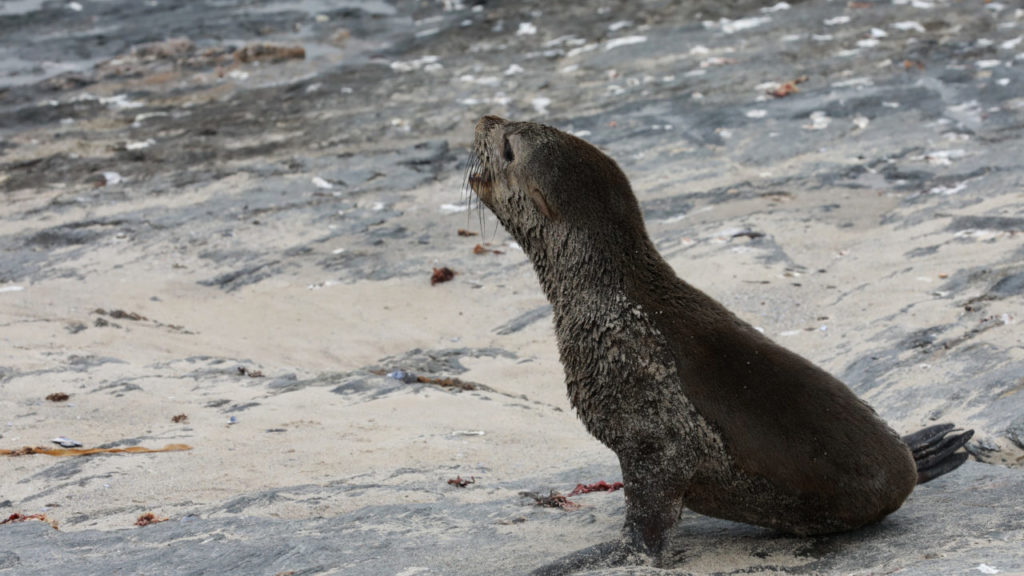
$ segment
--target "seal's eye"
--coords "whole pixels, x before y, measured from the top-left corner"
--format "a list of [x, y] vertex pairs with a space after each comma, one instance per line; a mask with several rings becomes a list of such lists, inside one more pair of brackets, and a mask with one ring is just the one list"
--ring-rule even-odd
[[508, 137], [504, 137], [504, 150], [503, 152], [505, 160], [510, 163], [514, 160], [514, 154]]

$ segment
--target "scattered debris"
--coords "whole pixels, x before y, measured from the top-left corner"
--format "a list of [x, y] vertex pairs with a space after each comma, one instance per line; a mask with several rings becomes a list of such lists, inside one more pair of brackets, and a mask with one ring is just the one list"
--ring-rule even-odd
[[401, 381], [408, 384], [415, 383], [431, 384], [445, 388], [453, 388], [463, 390], [475, 390], [478, 388], [476, 384], [464, 381], [456, 377], [445, 378], [439, 377], [432, 377], [419, 375], [399, 369], [389, 372], [382, 370], [371, 371], [372, 373]]
[[458, 378], [434, 378], [423, 376], [416, 376], [416, 382], [436, 385], [445, 388], [453, 388], [463, 390], [476, 390], [477, 388], [475, 384], [463, 381]]
[[[139, 314], [132, 312], [126, 312], [122, 310], [113, 310], [109, 312], [97, 307], [92, 313], [99, 316], [108, 316], [117, 320], [131, 320], [137, 322], [145, 320], [151, 320]], [[121, 328], [116, 324], [114, 324], [102, 318], [97, 318], [92, 324], [98, 328], [105, 326], [113, 326], [116, 328]]]
[[582, 507], [578, 504], [571, 501], [565, 496], [556, 491], [552, 490], [547, 496], [543, 496], [537, 493], [528, 491], [520, 492], [520, 496], [532, 498], [537, 506], [555, 508], [560, 508], [566, 510], [576, 510]]
[[147, 512], [147, 513], [140, 515], [134, 524], [137, 526], [141, 527], [153, 524], [158, 523], [164, 522], [169, 520], [169, 518], [160, 518], [156, 516], [151, 512]]
[[444, 267], [440, 268], [434, 268], [431, 278], [431, 285], [447, 282], [453, 279], [456, 273], [448, 267]]
[[459, 488], [463, 488], [471, 484], [475, 484], [475, 476], [471, 476], [470, 479], [462, 479], [460, 475], [453, 479], [448, 479], [447, 484], [455, 486]]
[[237, 369], [239, 375], [243, 376], [247, 376], [251, 378], [260, 378], [264, 377], [263, 371], [249, 369], [244, 366], [238, 366]]
[[171, 419], [173, 423], [188, 423], [188, 417], [185, 413], [181, 413], [172, 417]]
[[7, 518], [1, 521], [0, 520], [0, 525], [23, 522], [29, 520], [39, 520], [50, 524], [53, 529], [58, 530], [58, 524], [56, 520], [49, 520], [45, 514], [34, 514], [26, 515], [18, 513], [13, 513]]
[[132, 312], [128, 312], [118, 309], [109, 311], [108, 315], [113, 318], [118, 319], [126, 319], [135, 321], [148, 320], [148, 318], [137, 313]]
[[569, 497], [592, 492], [601, 491], [613, 492], [623, 488], [624, 484], [621, 482], [615, 482], [611, 484], [604, 481], [599, 481], [599, 482], [587, 485], [579, 484], [569, 493]]
[[482, 255], [488, 253], [499, 255], [504, 253], [503, 251], [487, 248], [490, 244], [486, 243], [487, 244], [478, 244], [473, 248], [473, 253], [477, 255]]
[[484, 436], [486, 433], [482, 430], [456, 430], [451, 433], [451, 435], [456, 436]]
[[458, 229], [457, 234], [461, 237], [471, 237], [476, 236], [479, 234], [465, 229]]
[[168, 444], [162, 448], [152, 449], [139, 446], [135, 446], [124, 448], [78, 448], [52, 449], [44, 447], [31, 447], [27, 446], [16, 450], [6, 450], [0, 449], [0, 455], [19, 456], [42, 454], [53, 456], [78, 456], [102, 453], [148, 453], [182, 451], [192, 450], [191, 446], [180, 444]]
[[259, 61], [274, 63], [280, 62], [291, 59], [305, 59], [306, 54], [304, 47], [297, 45], [281, 45], [262, 43], [254, 43], [247, 45], [234, 53], [234, 57], [238, 62], [245, 63]]
[[808, 76], [805, 75], [779, 85], [773, 89], [767, 90], [767, 94], [771, 95], [777, 98], [786, 97], [799, 91], [798, 85], [808, 81]]
[[[115, 319], [125, 319], [135, 321], [146, 321], [148, 318], [137, 313], [124, 311], [120, 309], [116, 309], [108, 311], [102, 308], [93, 309], [93, 313], [102, 316], [105, 315]], [[100, 326], [101, 319], [98, 318], [96, 322], [96, 326]], [[105, 319], [103, 325], [107, 325]]]
[[47, 395], [45, 399], [52, 402], [62, 402], [66, 401], [71, 397], [67, 394], [62, 392], [51, 393], [51, 394]]

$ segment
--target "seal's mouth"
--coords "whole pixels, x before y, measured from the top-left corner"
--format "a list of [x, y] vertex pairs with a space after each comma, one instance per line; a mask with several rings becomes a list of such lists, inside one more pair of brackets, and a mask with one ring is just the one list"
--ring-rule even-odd
[[481, 170], [476, 172], [470, 172], [468, 176], [468, 184], [470, 188], [481, 200], [491, 196], [493, 189], [493, 181], [486, 172]]
[[486, 163], [485, 152], [481, 152], [481, 145], [479, 142], [474, 144], [474, 148], [471, 152], [466, 175], [465, 187], [475, 195], [483, 204], [488, 204], [493, 194], [494, 179]]

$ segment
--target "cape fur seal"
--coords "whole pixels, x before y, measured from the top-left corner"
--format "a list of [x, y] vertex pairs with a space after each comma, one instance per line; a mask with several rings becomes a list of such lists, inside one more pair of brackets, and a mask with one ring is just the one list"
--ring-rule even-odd
[[597, 563], [619, 562], [636, 552], [657, 556], [684, 507], [706, 515], [763, 526], [798, 535], [815, 535], [848, 530], [878, 521], [901, 506], [915, 485], [950, 471], [964, 462], [968, 454], [958, 451], [974, 432], [953, 433], [953, 425], [937, 425], [902, 438], [842, 383], [801, 356], [779, 346], [710, 297], [678, 278], [648, 237], [639, 207], [628, 180], [616, 162], [583, 140], [548, 126], [487, 116], [478, 121], [467, 183], [528, 254], [553, 309], [557, 339], [570, 401], [589, 432], [614, 451], [620, 460], [627, 509], [622, 543], [587, 549], [543, 571], [556, 574]]

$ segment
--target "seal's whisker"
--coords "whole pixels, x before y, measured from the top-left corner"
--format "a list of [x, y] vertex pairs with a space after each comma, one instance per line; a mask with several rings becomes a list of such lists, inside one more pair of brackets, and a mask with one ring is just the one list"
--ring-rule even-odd
[[470, 148], [467, 155], [465, 163], [465, 168], [462, 186], [462, 191], [468, 194], [471, 190], [469, 183], [471, 176], [478, 170], [479, 160], [474, 148]]
[[477, 195], [476, 205], [477, 204], [478, 224], [480, 231], [482, 237], [485, 230], [485, 218], [484, 209], [482, 204], [482, 200]]
[[470, 147], [465, 163], [466, 168], [464, 174], [460, 194], [460, 203], [467, 203], [467, 227], [469, 224], [473, 207], [473, 197], [474, 195], [470, 186], [470, 179], [479, 163], [478, 157], [475, 153], [475, 147]]
[[[478, 220], [478, 229], [482, 236], [485, 232], [485, 206], [478, 194], [474, 191], [470, 182], [474, 178], [481, 178], [484, 180], [489, 180], [488, 168], [481, 154], [476, 150], [474, 150], [467, 170], [466, 181], [466, 186], [469, 197], [468, 199], [470, 212], [476, 212]], [[467, 218], [472, 217], [467, 214]]]
[[[470, 185], [468, 190], [469, 196], [470, 214], [467, 214], [467, 219], [471, 218], [471, 213], [475, 211], [479, 220], [482, 209], [481, 208], [481, 201], [478, 195], [473, 191]], [[470, 174], [470, 178], [479, 176], [482, 168], [482, 164], [479, 155], [475, 155], [473, 160], [472, 171]]]

